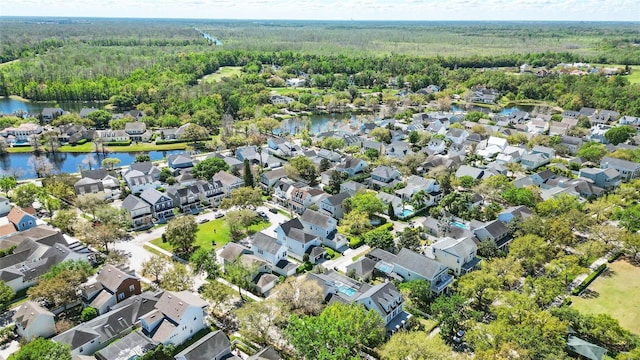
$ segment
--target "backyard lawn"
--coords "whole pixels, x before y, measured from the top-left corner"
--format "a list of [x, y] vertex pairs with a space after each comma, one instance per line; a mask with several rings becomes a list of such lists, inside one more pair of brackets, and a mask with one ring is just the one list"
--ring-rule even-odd
[[[224, 219], [216, 219], [205, 223], [198, 225], [198, 231], [196, 235], [196, 241], [194, 246], [200, 248], [210, 249], [214, 248], [218, 249], [223, 247], [227, 242], [231, 241], [230, 229]], [[262, 221], [249, 227], [249, 232], [252, 234], [267, 228], [270, 225], [269, 222]], [[168, 243], [163, 243], [161, 238], [152, 240], [151, 243], [165, 250], [172, 252], [172, 246]]]
[[572, 299], [574, 307], [582, 312], [591, 314], [606, 313], [617, 319], [623, 327], [639, 335], [640, 335], [640, 295], [640, 268], [632, 265], [626, 261], [619, 260], [609, 265], [609, 273], [604, 273], [593, 282], [587, 289], [585, 298], [573, 296]]
[[238, 66], [227, 66], [225, 67], [221, 67], [219, 70], [212, 74], [207, 75], [202, 78], [202, 81], [206, 83], [213, 83], [221, 81], [225, 77], [230, 77], [235, 75], [239, 75], [241, 73], [242, 67]]

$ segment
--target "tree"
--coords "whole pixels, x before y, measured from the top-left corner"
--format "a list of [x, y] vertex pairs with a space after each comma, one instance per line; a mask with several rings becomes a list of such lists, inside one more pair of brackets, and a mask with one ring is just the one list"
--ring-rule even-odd
[[0, 189], [7, 195], [9, 191], [14, 189], [17, 185], [17, 182], [15, 178], [16, 177], [4, 175], [0, 177]]
[[332, 151], [338, 149], [342, 149], [345, 145], [344, 140], [341, 138], [331, 137], [327, 137], [322, 141], [321, 146], [322, 148], [327, 149]]
[[58, 137], [58, 133], [54, 131], [48, 131], [42, 135], [41, 140], [44, 144], [46, 147], [47, 152], [51, 153], [55, 153], [59, 151], [60, 145], [60, 143]]
[[121, 229], [128, 229], [131, 225], [131, 219], [126, 209], [114, 207], [107, 204], [97, 207], [95, 214], [95, 222], [99, 224], [106, 225], [112, 225]]
[[74, 303], [80, 300], [80, 286], [87, 281], [88, 277], [92, 272], [91, 266], [85, 261], [77, 260], [79, 261], [65, 261], [53, 267], [46, 273], [42, 275], [38, 284], [28, 289], [27, 293], [30, 298], [35, 301], [44, 301], [48, 304], [58, 307]]
[[200, 248], [191, 255], [189, 261], [194, 272], [198, 274], [206, 274], [207, 279], [213, 279], [217, 278], [220, 274], [220, 266], [216, 260], [217, 256], [214, 249], [208, 250], [204, 248]]
[[420, 139], [420, 134], [416, 131], [415, 130], [410, 132], [408, 138], [410, 143], [414, 145], [417, 144]]
[[478, 255], [483, 257], [490, 258], [501, 256], [504, 253], [498, 249], [495, 241], [489, 238], [482, 241], [478, 244]]
[[441, 335], [445, 342], [449, 342], [454, 334], [459, 330], [467, 328], [467, 322], [477, 315], [467, 308], [465, 297], [456, 294], [448, 297], [444, 296], [437, 297], [430, 307], [431, 313], [436, 319], [440, 323]]
[[298, 277], [288, 277], [284, 282], [278, 285], [272, 292], [286, 314], [309, 315], [316, 315], [320, 313], [323, 307], [323, 298], [324, 300], [323, 289], [318, 284], [312, 281], [305, 281], [305, 279]]
[[105, 110], [95, 110], [97, 111], [93, 111], [87, 115], [87, 118], [92, 121], [95, 127], [99, 129], [103, 129], [107, 127], [112, 118], [112, 114]]
[[197, 141], [205, 140], [209, 138], [209, 130], [199, 125], [191, 123], [185, 128], [183, 133], [178, 137], [182, 140], [189, 140], [196, 144], [199, 142]]
[[193, 291], [194, 279], [193, 273], [188, 269], [186, 265], [179, 263], [173, 263], [173, 266], [164, 272], [163, 277], [161, 281], [161, 286], [164, 290], [171, 291]]
[[244, 185], [246, 187], [253, 188], [255, 184], [254, 183], [254, 177], [252, 172], [250, 163], [248, 159], [245, 159], [244, 162], [244, 175], [243, 173]]
[[136, 156], [135, 161], [137, 163], [144, 162], [148, 162], [152, 160], [148, 154], [141, 154]]
[[250, 206], [259, 206], [263, 204], [262, 191], [258, 188], [243, 187], [232, 190], [229, 198], [224, 198], [220, 206], [223, 209], [228, 209], [235, 206], [242, 208], [246, 208]]
[[635, 205], [629, 206], [622, 210], [619, 209], [614, 212], [614, 218], [618, 219], [620, 224], [621, 225], [630, 232], [635, 232], [640, 230], [640, 205]]
[[175, 250], [177, 254], [188, 254], [191, 250], [192, 246], [196, 239], [196, 233], [198, 228], [195, 219], [192, 215], [180, 216], [169, 221], [165, 233], [167, 241]]
[[86, 222], [81, 222], [76, 226], [75, 231], [84, 242], [99, 249], [103, 249], [105, 253], [109, 253], [109, 245], [124, 238], [126, 235], [125, 229], [117, 224], [107, 222], [105, 223], [99, 223], [95, 224]]
[[211, 305], [210, 310], [215, 314], [219, 314], [219, 307], [233, 297], [232, 296], [234, 293], [232, 289], [228, 286], [217, 281], [211, 281], [204, 284], [202, 288], [201, 295], [203, 298], [209, 301]]
[[517, 188], [514, 186], [509, 186], [500, 193], [501, 197], [510, 204], [515, 206], [520, 205], [531, 207], [535, 206], [537, 199], [536, 195], [529, 189], [525, 188]]
[[388, 143], [392, 142], [391, 141], [391, 133], [389, 129], [378, 127], [377, 127], [370, 131], [369, 135], [374, 138], [379, 142]]
[[47, 195], [40, 195], [39, 199], [44, 209], [46, 209], [49, 214], [50, 219], [51, 218], [56, 210], [60, 209], [61, 205], [61, 203], [60, 199]]
[[78, 220], [77, 212], [72, 209], [64, 209], [58, 211], [52, 219], [51, 222], [52, 225], [58, 228], [63, 232], [71, 235], [75, 235], [75, 227]]
[[602, 157], [607, 154], [607, 150], [604, 144], [599, 143], [595, 142], [589, 142], [582, 145], [578, 151], [577, 150], [576, 156], [585, 158], [587, 160], [593, 162], [599, 162]]
[[451, 355], [451, 349], [438, 339], [430, 336], [426, 331], [400, 331], [393, 334], [387, 343], [382, 346], [378, 352], [382, 360], [396, 360], [400, 359], [423, 360], [445, 360], [454, 359]]
[[12, 288], [5, 283], [5, 282], [0, 280], [0, 311], [4, 311], [13, 299], [15, 295], [15, 293]]
[[98, 316], [97, 310], [94, 308], [89, 306], [84, 308], [81, 313], [81, 321], [86, 322]]
[[46, 177], [52, 174], [54, 170], [54, 167], [47, 157], [43, 156], [33, 155], [28, 159], [27, 163], [29, 167], [34, 169], [34, 173], [35, 173], [37, 177], [41, 178], [42, 177]]
[[533, 274], [551, 259], [553, 255], [552, 250], [547, 242], [542, 238], [533, 234], [529, 234], [515, 238], [512, 242], [509, 249], [508, 257], [519, 261], [524, 269], [529, 274]]
[[42, 191], [42, 188], [38, 186], [31, 182], [29, 182], [15, 188], [13, 192], [12, 198], [13, 202], [17, 205], [22, 208], [31, 207], [38, 196]]
[[396, 220], [397, 218], [396, 216], [394, 207], [392, 202], [389, 202], [388, 207], [387, 214], [391, 220]]
[[116, 158], [104, 158], [101, 163], [102, 167], [103, 167], [108, 170], [113, 170], [116, 166], [120, 164], [120, 159]]
[[405, 248], [417, 252], [420, 247], [420, 240], [419, 236], [420, 230], [415, 228], [406, 227], [403, 231], [399, 233], [398, 237], [398, 241], [397, 245], [399, 249]]
[[620, 144], [625, 142], [634, 136], [637, 135], [637, 131], [632, 127], [628, 125], [622, 125], [611, 128], [605, 132], [604, 136], [611, 144], [616, 145]]
[[77, 196], [75, 200], [75, 205], [82, 211], [91, 213], [95, 220], [96, 214], [96, 210], [106, 204], [104, 197], [98, 194], [88, 193], [81, 195]]
[[229, 165], [222, 159], [217, 157], [212, 157], [199, 162], [193, 168], [192, 172], [195, 177], [208, 181], [211, 181], [214, 175], [221, 171], [226, 171], [229, 169]]
[[311, 316], [301, 317], [294, 315], [290, 317], [289, 324], [285, 330], [286, 335], [300, 358], [323, 360], [342, 360], [353, 359], [363, 347], [373, 348], [383, 342], [385, 334], [384, 322], [378, 313], [372, 310], [368, 310], [360, 304], [349, 304], [335, 303], [325, 308], [318, 316]]
[[378, 228], [380, 229], [375, 229], [364, 234], [363, 238], [366, 244], [373, 248], [388, 249], [386, 250], [393, 249], [394, 245], [394, 239], [392, 233], [386, 229], [382, 229]]
[[22, 346], [19, 351], [9, 356], [9, 359], [14, 360], [72, 360], [72, 355], [71, 350], [69, 345], [65, 343], [57, 342], [38, 337]]
[[420, 279], [418, 280], [413, 280], [406, 282], [400, 284], [400, 290], [408, 290], [408, 298], [414, 306], [418, 309], [423, 312], [428, 312], [430, 305], [433, 299], [431, 285], [428, 281]]
[[271, 342], [272, 338], [270, 334], [274, 332], [274, 327], [279, 310], [272, 300], [259, 301], [248, 303], [235, 311], [239, 324], [239, 333], [251, 341], [255, 342], [262, 345], [266, 345]]
[[238, 293], [240, 298], [244, 300], [242, 296], [242, 289], [244, 288], [246, 290], [251, 291], [256, 287], [252, 281], [252, 274], [254, 274], [256, 270], [252, 265], [242, 263], [238, 258], [233, 262], [225, 265], [224, 269], [227, 277], [230, 282], [234, 284], [238, 287]]
[[316, 167], [312, 160], [304, 156], [300, 155], [290, 160], [289, 164], [284, 167], [288, 170], [287, 174], [291, 173], [292, 177], [295, 178], [297, 177], [306, 181], [313, 187], [317, 182], [317, 177], [318, 175]]
[[338, 230], [343, 234], [360, 235], [371, 227], [371, 223], [366, 213], [357, 211], [351, 211], [345, 215], [338, 226]]
[[256, 218], [256, 214], [252, 210], [246, 209], [241, 209], [234, 211], [229, 211], [225, 217], [225, 221], [229, 228], [231, 233], [234, 238], [241, 234], [241, 229], [247, 229], [255, 222]]
[[624, 251], [630, 259], [636, 263], [640, 263], [640, 234], [636, 233], [626, 233], [622, 238], [622, 242]]
[[378, 159], [380, 155], [379, 150], [371, 148], [369, 148], [365, 150], [364, 154], [368, 159], [372, 161]]
[[320, 168], [319, 170], [321, 173], [330, 169], [331, 167], [331, 163], [328, 159], [324, 158], [322, 158], [320, 162]]
[[358, 192], [352, 197], [346, 200], [348, 208], [352, 211], [363, 212], [367, 214], [370, 218], [376, 214], [383, 213], [386, 208], [385, 204], [378, 198], [376, 197], [376, 193], [371, 191], [366, 191], [364, 192]]
[[329, 192], [332, 194], [336, 194], [340, 191], [340, 187], [343, 181], [343, 178], [341, 173], [335, 170], [333, 170], [330, 175], [329, 184], [328, 183]]
[[484, 310], [495, 298], [500, 285], [499, 279], [492, 274], [485, 271], [480, 270], [468, 273], [460, 278], [457, 284], [457, 293], [465, 297], [473, 299], [474, 308], [478, 310]]
[[156, 255], [150, 258], [146, 261], [142, 263], [142, 272], [143, 276], [152, 277], [153, 282], [159, 285], [170, 263], [165, 257]]
[[476, 181], [473, 177], [469, 176], [463, 176], [458, 179], [458, 180], [461, 186], [467, 189], [469, 189], [475, 185]]

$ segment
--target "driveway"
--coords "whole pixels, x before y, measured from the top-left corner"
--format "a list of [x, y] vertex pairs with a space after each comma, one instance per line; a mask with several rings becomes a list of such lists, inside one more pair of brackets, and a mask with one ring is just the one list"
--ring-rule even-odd
[[357, 256], [361, 256], [365, 254], [372, 249], [367, 245], [363, 245], [355, 249], [349, 249], [344, 252], [343, 255], [335, 259], [329, 260], [321, 264], [324, 268], [329, 269], [336, 269], [346, 274], [346, 267], [354, 262], [353, 258]]

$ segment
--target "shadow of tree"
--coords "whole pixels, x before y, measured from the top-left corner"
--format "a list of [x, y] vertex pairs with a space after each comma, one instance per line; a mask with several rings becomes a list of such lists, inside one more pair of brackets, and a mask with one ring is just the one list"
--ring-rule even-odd
[[580, 296], [581, 297], [587, 299], [592, 299], [597, 298], [601, 295], [596, 291], [588, 289], [585, 289]]
[[603, 277], [607, 277], [606, 278], [612, 277], [616, 275], [616, 272], [610, 268], [608, 268], [599, 276]]

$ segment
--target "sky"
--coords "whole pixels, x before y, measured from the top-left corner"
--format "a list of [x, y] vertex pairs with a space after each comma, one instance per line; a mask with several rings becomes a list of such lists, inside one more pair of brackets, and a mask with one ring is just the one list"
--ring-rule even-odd
[[0, 5], [0, 16], [102, 17], [170, 18], [237, 19], [288, 19], [311, 20], [499, 20], [556, 20], [579, 21], [640, 21], [640, 0], [634, 0], [369, 0], [1, 0]]

